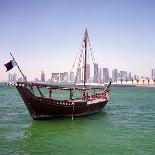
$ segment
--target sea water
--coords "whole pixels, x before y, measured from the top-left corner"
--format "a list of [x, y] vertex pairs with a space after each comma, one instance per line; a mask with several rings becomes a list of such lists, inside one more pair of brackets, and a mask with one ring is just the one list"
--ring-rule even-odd
[[13, 155], [20, 154], [27, 154], [36, 155], [40, 154], [63, 155], [135, 155], [155, 155], [155, 88], [139, 88], [135, 87], [129, 88], [112, 88], [111, 99], [102, 111], [92, 115], [81, 117], [74, 117], [74, 119], [61, 117], [59, 118], [53, 118], [49, 120], [39, 121], [33, 121], [15, 87], [2, 84], [0, 84], [0, 154], [4, 155], [9, 154]]

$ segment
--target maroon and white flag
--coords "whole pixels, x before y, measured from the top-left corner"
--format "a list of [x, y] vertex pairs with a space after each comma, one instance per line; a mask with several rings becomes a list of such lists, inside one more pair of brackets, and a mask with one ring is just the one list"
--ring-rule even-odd
[[3, 65], [6, 67], [7, 71], [6, 72], [10, 70], [15, 66], [16, 66], [16, 64], [15, 60], [11, 60], [7, 63]]

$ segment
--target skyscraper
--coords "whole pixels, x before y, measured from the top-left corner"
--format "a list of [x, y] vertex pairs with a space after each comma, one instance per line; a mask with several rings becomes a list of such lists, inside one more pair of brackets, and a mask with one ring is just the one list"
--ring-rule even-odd
[[41, 75], [41, 82], [45, 82], [45, 74], [42, 70]]
[[123, 80], [127, 80], [127, 72], [125, 71], [120, 71], [120, 78]]
[[151, 71], [151, 79], [154, 80], [155, 78], [155, 69], [154, 67]]
[[21, 77], [19, 77], [18, 80], [18, 82], [23, 82], [23, 78]]
[[100, 66], [99, 71], [99, 79], [98, 77], [99, 81], [97, 82], [102, 83], [103, 82], [102, 75], [102, 68]]
[[86, 64], [86, 82], [89, 82], [90, 78], [90, 64]]
[[94, 65], [94, 83], [98, 83], [99, 81], [99, 75], [98, 64], [96, 62]]
[[60, 82], [64, 82], [64, 73], [60, 73]]
[[11, 82], [13, 81], [13, 78], [11, 73], [9, 73], [8, 76], [8, 81]]
[[117, 82], [118, 79], [117, 75], [118, 75], [117, 69], [113, 69], [112, 72], [112, 82]]
[[52, 73], [51, 81], [54, 82], [59, 82], [59, 73]]
[[68, 72], [64, 72], [64, 82], [68, 82]]
[[12, 81], [15, 82], [17, 81], [17, 74], [15, 73], [14, 72]]
[[128, 75], [128, 80], [131, 81], [132, 79], [131, 72], [129, 72]]
[[107, 68], [103, 68], [103, 83], [108, 83], [109, 81], [109, 69]]
[[74, 82], [74, 72], [70, 72], [70, 82]]
[[82, 77], [81, 73], [82, 75], [82, 69], [80, 68], [79, 67], [77, 72], [79, 73], [75, 76], [77, 76], [76, 79], [77, 79], [77, 83], [81, 83], [82, 80], [81, 75]]
[[60, 82], [68, 82], [68, 72], [63, 72], [65, 73], [60, 73]]

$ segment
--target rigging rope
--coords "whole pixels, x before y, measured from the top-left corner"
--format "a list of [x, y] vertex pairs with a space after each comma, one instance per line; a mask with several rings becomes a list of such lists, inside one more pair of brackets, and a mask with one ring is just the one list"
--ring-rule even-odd
[[77, 82], [77, 78], [79, 74], [80, 66], [83, 53], [83, 52], [82, 48], [81, 51], [79, 59], [77, 68], [76, 73], [74, 84], [74, 88]]

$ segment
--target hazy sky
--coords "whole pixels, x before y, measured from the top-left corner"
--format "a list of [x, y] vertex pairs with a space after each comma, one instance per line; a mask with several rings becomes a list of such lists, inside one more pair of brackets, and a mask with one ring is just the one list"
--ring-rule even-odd
[[[150, 76], [151, 69], [155, 67], [155, 0], [0, 0], [0, 76], [0, 80], [7, 80], [8, 74], [4, 66], [4, 63], [8, 62], [11, 58], [9, 54], [11, 51], [23, 71], [31, 81], [36, 77], [40, 77], [42, 69], [46, 75], [46, 79], [50, 78], [52, 72], [57, 72], [70, 71], [79, 47], [80, 46], [85, 28], [88, 28], [90, 39], [95, 56], [95, 60], [103, 67], [107, 67], [111, 69], [116, 68], [122, 70], [131, 71], [132, 73], [146, 76]], [[19, 74], [17, 66], [10, 71], [11, 74], [15, 72]]]

